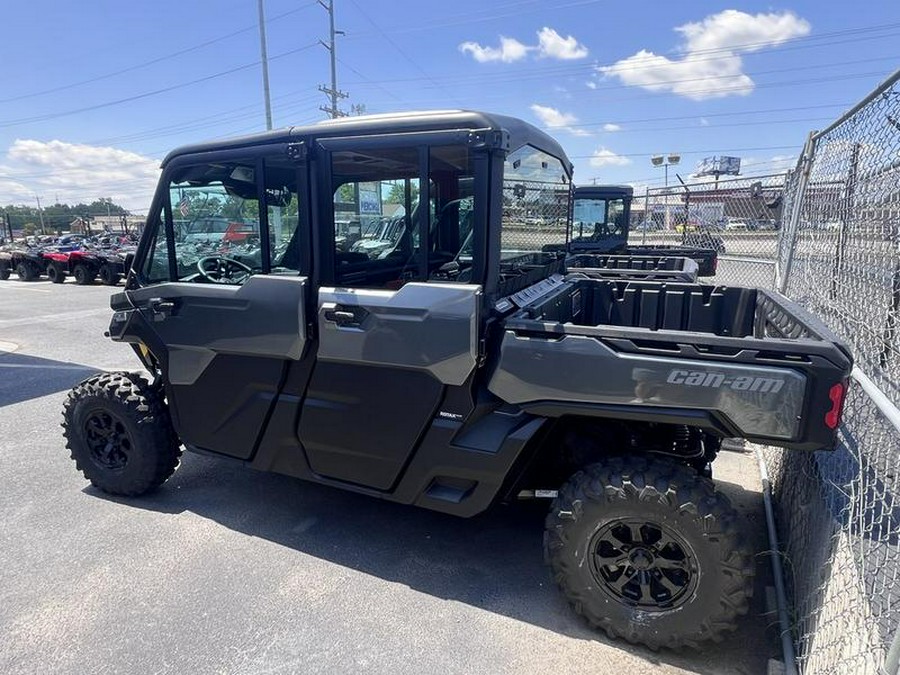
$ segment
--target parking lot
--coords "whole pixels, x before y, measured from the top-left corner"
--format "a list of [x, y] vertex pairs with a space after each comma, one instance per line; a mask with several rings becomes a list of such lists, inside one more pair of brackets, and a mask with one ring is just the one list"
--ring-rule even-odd
[[[596, 634], [573, 615], [551, 583], [542, 561], [541, 532], [546, 503], [500, 506], [471, 521], [383, 502], [196, 455], [186, 455], [174, 477], [157, 492], [141, 499], [113, 499], [88, 486], [69, 459], [59, 428], [65, 391], [97, 370], [134, 369], [139, 365], [128, 347], [105, 340], [109, 287], [0, 281], [0, 422], [4, 487], [0, 497], [0, 673], [226, 672], [231, 673], [314, 672], [469, 673], [765, 673], [768, 659], [778, 654], [773, 615], [767, 613], [768, 557], [757, 555], [757, 587], [751, 610], [736, 635], [699, 653], [653, 652]], [[758, 476], [752, 454], [724, 451], [716, 466], [718, 482], [743, 514], [747, 535], [760, 553], [767, 547]]]

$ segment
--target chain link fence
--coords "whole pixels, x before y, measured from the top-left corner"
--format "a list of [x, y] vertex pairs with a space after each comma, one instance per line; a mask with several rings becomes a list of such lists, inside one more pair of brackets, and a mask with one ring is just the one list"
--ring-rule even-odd
[[787, 177], [782, 204], [783, 222], [776, 260], [776, 285], [781, 291], [820, 317], [852, 348], [856, 365], [835, 452], [800, 453], [768, 448], [763, 451], [771, 472], [789, 592], [793, 606], [792, 628], [801, 673], [895, 673], [900, 621], [900, 410], [900, 337], [897, 330], [900, 313], [900, 71], [826, 130], [810, 135], [796, 169]]
[[715, 277], [702, 279], [708, 283], [742, 285], [773, 288], [775, 261], [778, 249], [779, 232], [783, 221], [783, 196], [786, 178], [785, 174], [717, 180], [712, 179], [647, 190], [643, 198], [637, 196], [633, 203], [629, 245], [675, 245], [715, 249], [718, 253], [718, 265]]
[[571, 223], [569, 207], [573, 188], [568, 184], [545, 180], [506, 180], [503, 184], [503, 211], [501, 231], [501, 249], [505, 255], [512, 255], [542, 251], [545, 246], [556, 247], [562, 250], [565, 246], [567, 234]]

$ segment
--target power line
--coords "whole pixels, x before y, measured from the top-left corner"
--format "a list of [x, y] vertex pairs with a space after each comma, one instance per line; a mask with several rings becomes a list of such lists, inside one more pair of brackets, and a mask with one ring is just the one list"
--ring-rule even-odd
[[[112, 143], [132, 142], [174, 135], [181, 132], [217, 126], [238, 120], [249, 119], [257, 115], [257, 103], [250, 104], [179, 122], [119, 136], [90, 140], [85, 143], [89, 145], [104, 145]], [[278, 112], [282, 113], [299, 103], [305, 103], [310, 102], [318, 98], [317, 94], [295, 100], [285, 106], [278, 107]], [[302, 89], [273, 97], [273, 101], [279, 101], [295, 95], [306, 89]], [[254, 112], [236, 114], [250, 109]]]
[[[71, 110], [0, 122], [0, 128], [5, 128], [33, 122], [44, 121], [114, 106], [143, 99], [212, 80], [255, 67], [261, 62], [258, 60], [253, 62], [215, 73], [210, 75], [151, 91], [115, 100]], [[314, 43], [283, 52], [268, 59], [271, 61], [315, 47], [319, 43]]]
[[[158, 57], [121, 69], [76, 82], [26, 94], [18, 95], [10, 98], [0, 99], [0, 103], [7, 103], [41, 96], [67, 90], [107, 79], [131, 72], [190, 53], [232, 38], [238, 35], [257, 29], [258, 24], [249, 26], [165, 55]], [[264, 22], [268, 24], [317, 4], [316, 2], [310, 2], [272, 17]]]
[[[899, 56], [885, 56], [851, 61], [841, 61], [824, 64], [816, 64], [758, 71], [748, 73], [754, 76], [809, 70], [816, 70], [825, 67], [836, 67], [884, 61], [896, 61]], [[532, 69], [527, 73], [518, 73], [515, 77], [515, 82], [544, 79], [550, 75], [557, 74], [573, 75], [582, 70], [593, 70], [611, 66], [588, 65], [583, 64], [576, 66], [558, 66], [539, 69]], [[509, 71], [477, 75], [469, 74], [441, 76], [443, 80], [456, 81], [473, 86], [498, 81], [503, 82], [511, 80]], [[696, 78], [659, 80], [652, 82], [652, 86], [660, 86], [698, 81], [733, 78], [735, 74], [713, 75]], [[600, 86], [585, 92], [585, 96], [610, 90], [632, 87], [641, 85], [624, 83], [607, 86]], [[424, 78], [412, 78], [379, 79], [380, 84], [421, 82]], [[653, 66], [641, 65], [635, 65], [618, 69], [617, 72], [636, 70], [652, 70]], [[717, 57], [713, 59], [702, 59], [692, 60], [691, 64], [724, 59], [729, 57]]]
[[[884, 71], [870, 71], [868, 72], [818, 78], [809, 78], [767, 83], [756, 83], [753, 89], [768, 89], [789, 86], [802, 86], [826, 82], [845, 81], [884, 76]], [[659, 93], [651, 91], [630, 96], [608, 97], [604, 98], [604, 104], [623, 102], [659, 97]], [[740, 86], [736, 87], [723, 87], [692, 91], [692, 94], [710, 95], [734, 92], [745, 91], [745, 87]], [[499, 94], [483, 97], [483, 101], [489, 101], [508, 98], [506, 94]], [[418, 105], [427, 106], [434, 98], [425, 98], [414, 101]], [[614, 89], [632, 89], [636, 87], [628, 85], [616, 85]]]
[[[442, 90], [446, 94], [448, 93], [446, 87], [438, 82], [425, 71], [418, 62], [410, 57], [390, 35], [381, 28], [362, 7], [356, 0], [350, 0], [359, 12], [397, 52], [429, 81], [437, 88]], [[363, 76], [356, 70], [350, 69], [366, 79], [371, 79]]]

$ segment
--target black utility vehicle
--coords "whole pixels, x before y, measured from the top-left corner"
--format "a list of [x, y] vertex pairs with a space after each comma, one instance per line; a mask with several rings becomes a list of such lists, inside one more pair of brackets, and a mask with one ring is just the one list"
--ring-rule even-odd
[[[177, 467], [182, 447], [244, 460], [248, 466], [461, 516], [474, 516], [497, 502], [524, 497], [553, 497], [544, 535], [545, 554], [554, 578], [577, 612], [606, 633], [655, 647], [692, 645], [722, 638], [746, 610], [754, 566], [735, 511], [712, 484], [710, 466], [724, 437], [739, 437], [801, 450], [832, 448], [852, 360], [830, 332], [780, 296], [752, 289], [563, 276], [571, 208], [571, 165], [556, 141], [513, 117], [470, 112], [438, 112], [352, 118], [180, 149], [168, 155], [125, 291], [112, 297], [111, 339], [131, 344], [153, 381], [126, 372], [100, 374], [74, 387], [65, 405], [65, 436], [76, 465], [97, 488], [115, 494], [138, 495], [161, 485]], [[228, 217], [258, 213], [259, 243], [218, 255], [174, 236], [174, 219]], [[374, 256], [346, 247], [341, 222], [378, 223], [388, 217], [402, 228], [389, 251]], [[549, 237], [563, 246], [558, 252], [540, 250]]]
[[[717, 239], [720, 245], [722, 239], [706, 233], [706, 238], [682, 236], [682, 245], [629, 245], [630, 218], [633, 189], [629, 186], [580, 186], [575, 189], [573, 231], [568, 250], [573, 254], [610, 254], [657, 257], [688, 257], [695, 261], [699, 267], [698, 276], [715, 276], [719, 254], [724, 252], [724, 247], [714, 244]], [[639, 226], [646, 229], [654, 227], [654, 222], [649, 220]]]

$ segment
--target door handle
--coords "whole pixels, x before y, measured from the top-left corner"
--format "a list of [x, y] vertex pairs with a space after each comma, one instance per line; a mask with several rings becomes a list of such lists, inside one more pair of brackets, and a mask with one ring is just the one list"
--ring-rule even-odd
[[325, 311], [324, 316], [325, 320], [335, 323], [339, 327], [360, 328], [363, 321], [368, 314], [368, 311], [361, 307], [352, 307], [340, 305], [336, 305], [332, 308]]
[[164, 298], [151, 298], [148, 302], [148, 308], [154, 321], [160, 321], [172, 314], [176, 306], [175, 302]]

